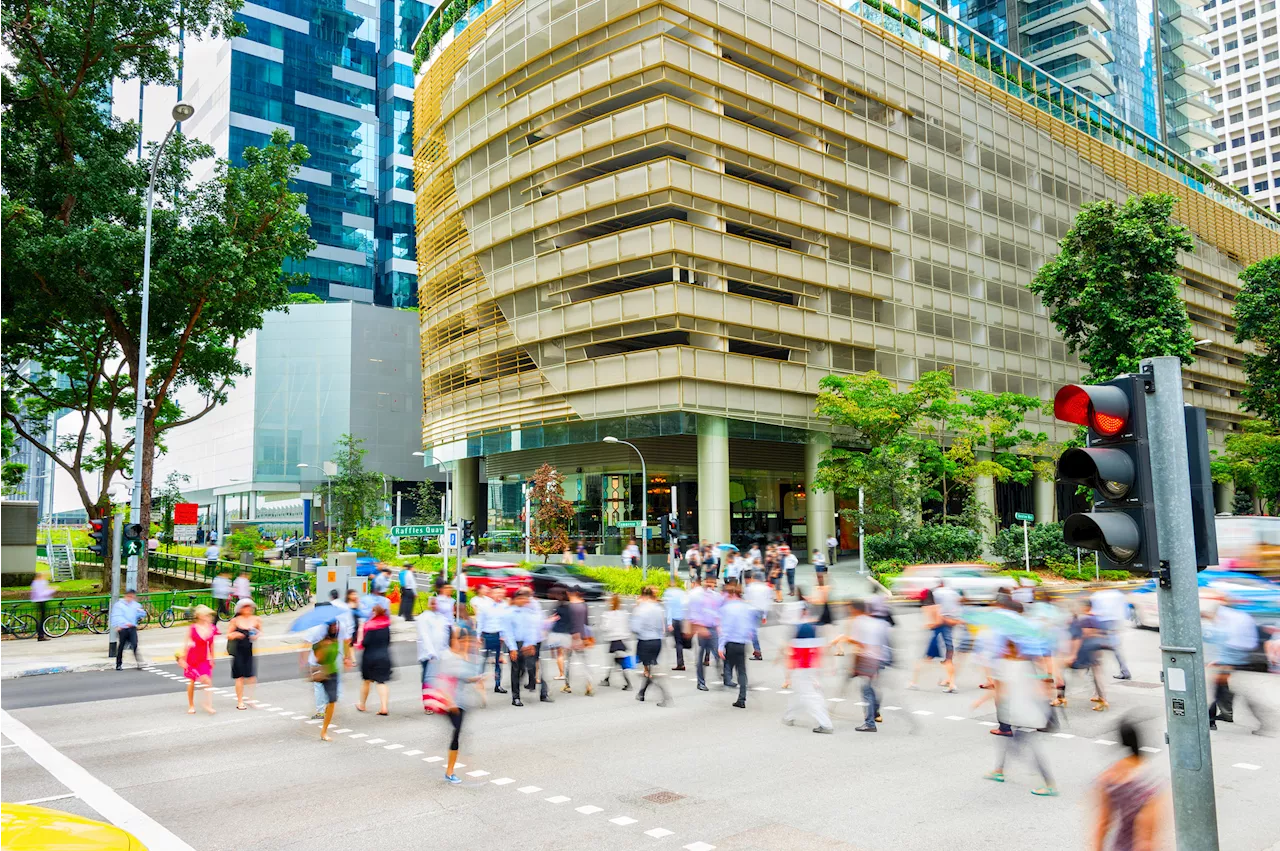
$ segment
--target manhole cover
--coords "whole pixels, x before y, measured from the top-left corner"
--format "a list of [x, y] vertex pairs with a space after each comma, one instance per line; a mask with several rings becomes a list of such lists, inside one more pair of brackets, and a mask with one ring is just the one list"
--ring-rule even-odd
[[1131, 688], [1152, 689], [1162, 688], [1161, 683], [1142, 682], [1129, 680], [1127, 681], [1120, 681], [1115, 684]]
[[669, 804], [685, 798], [686, 796], [669, 791], [661, 791], [643, 796], [643, 799], [658, 804]]

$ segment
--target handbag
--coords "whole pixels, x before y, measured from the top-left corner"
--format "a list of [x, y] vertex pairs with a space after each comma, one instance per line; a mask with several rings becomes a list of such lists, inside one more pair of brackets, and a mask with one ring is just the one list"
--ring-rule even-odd
[[638, 663], [637, 658], [634, 654], [623, 657], [620, 661], [621, 667], [625, 670], [631, 670], [636, 668]]

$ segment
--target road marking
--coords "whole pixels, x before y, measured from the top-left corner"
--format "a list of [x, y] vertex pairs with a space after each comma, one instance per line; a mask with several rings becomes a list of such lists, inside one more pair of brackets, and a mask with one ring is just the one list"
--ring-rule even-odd
[[953, 715], [945, 716], [946, 720], [957, 721], [961, 721], [968, 720], [966, 717]]
[[835, 697], [831, 697], [833, 698], [828, 698], [828, 702], [838, 703], [839, 702], [845, 702], [845, 698]]
[[1116, 742], [1109, 740], [1101, 739], [1097, 739], [1093, 743], [1102, 745], [1106, 746], [1115, 745]]
[[127, 801], [104, 783], [53, 747], [29, 728], [0, 708], [0, 717], [3, 721], [4, 734], [63, 785], [103, 817], [122, 829], [132, 833], [147, 847], [170, 849], [174, 851], [195, 851], [191, 846]]
[[791, 690], [787, 689], [782, 689], [778, 691], [778, 694], [791, 694], [792, 692]]
[[1140, 748], [1140, 752], [1141, 751], [1149, 753], [1161, 753], [1163, 749], [1148, 746], [1144, 746]]
[[760, 691], [771, 691], [770, 687], [757, 686], [751, 688], [751, 690]]
[[57, 795], [16, 802], [20, 805], [34, 805], [49, 802], [78, 797], [73, 793]]
[[487, 776], [491, 773], [485, 770], [480, 770], [478, 769], [470, 772], [467, 772], [467, 776], [474, 777], [480, 777]]
[[582, 814], [588, 815], [603, 811], [602, 808], [591, 805], [588, 805], [576, 808], [576, 811]]
[[1074, 734], [1066, 733], [1058, 732], [1060, 733], [1053, 733], [1053, 737], [1064, 739], [1071, 739], [1075, 738]]
[[922, 716], [928, 716], [934, 714], [930, 711], [926, 710], [914, 710], [911, 714]]
[[684, 679], [687, 677], [684, 675], [675, 675], [671, 678], [676, 679]]
[[621, 826], [627, 826], [636, 823], [636, 819], [624, 816], [621, 816], [608, 820], [612, 823]]
[[643, 832], [647, 835], [656, 839], [671, 835], [674, 832], [663, 828], [656, 828]]
[[1237, 763], [1232, 765], [1233, 768], [1237, 768], [1254, 771], [1259, 770], [1261, 766], [1253, 764], [1247, 763]]
[[300, 714], [292, 716], [292, 720], [306, 720], [311, 718], [311, 716], [303, 714]]
[[570, 801], [571, 800], [568, 796], [558, 795], [556, 796], [552, 796], [545, 799], [546, 801], [554, 804], [558, 804]]
[[318, 725], [323, 723], [323, 719], [311, 719], [305, 722], [309, 725]]
[[532, 794], [537, 792], [542, 791], [541, 787], [533, 786], [526, 786], [524, 787], [520, 787], [518, 791], [525, 794]]
[[390, 744], [384, 746], [384, 749], [391, 750], [396, 750], [405, 747], [401, 744]]
[[336, 734], [344, 734], [350, 732], [352, 728], [341, 728], [333, 731]]
[[997, 727], [999, 726], [997, 722], [979, 721], [978, 723], [981, 725], [991, 727]]
[[411, 750], [404, 751], [402, 755], [407, 756], [415, 756], [419, 755], [424, 752], [420, 750], [415, 749]]
[[387, 740], [380, 738], [369, 739], [366, 743], [367, 744], [373, 745], [385, 743]]
[[898, 711], [902, 708], [898, 706], [886, 706], [888, 705], [880, 707], [885, 711]]
[[362, 733], [354, 733], [350, 735], [350, 738], [357, 739], [367, 738], [368, 734]]
[[497, 778], [490, 781], [492, 784], [501, 786], [516, 782], [511, 778], [502, 777], [504, 778]]
[[430, 756], [432, 757], [427, 757], [422, 760], [429, 763], [433, 763], [443, 761], [443, 758], [438, 756]]
[[272, 713], [276, 713], [284, 711], [281, 707], [272, 707], [267, 710]]
[[699, 841], [683, 846], [686, 851], [713, 851], [715, 846]]

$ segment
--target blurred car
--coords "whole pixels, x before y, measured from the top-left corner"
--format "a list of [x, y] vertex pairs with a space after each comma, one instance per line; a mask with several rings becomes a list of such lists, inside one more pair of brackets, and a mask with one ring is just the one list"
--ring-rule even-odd
[[497, 588], [505, 592], [523, 587], [532, 587], [533, 583], [531, 574], [514, 563], [490, 561], [481, 559], [470, 559], [464, 562], [468, 590], [484, 587]]
[[[1207, 569], [1197, 574], [1201, 612], [1213, 608], [1220, 596], [1226, 599], [1233, 607], [1249, 613], [1261, 624], [1280, 624], [1280, 584], [1244, 572]], [[1128, 594], [1128, 613], [1130, 622], [1134, 627], [1158, 629], [1160, 621], [1155, 581], [1149, 580]]]
[[929, 590], [944, 586], [955, 590], [965, 602], [994, 602], [1000, 592], [1012, 592], [1017, 585], [1016, 579], [1001, 575], [988, 565], [973, 563], [957, 564], [931, 564], [910, 566], [890, 581], [890, 588], [895, 595], [917, 601], [922, 600]]
[[587, 600], [600, 600], [606, 591], [603, 583], [578, 572], [574, 567], [561, 564], [548, 563], [537, 567], [530, 572], [535, 595], [547, 598], [556, 587], [565, 591], [576, 590]]
[[356, 576], [361, 577], [371, 576], [379, 572], [382, 566], [380, 562], [374, 557], [367, 555], [358, 555], [356, 559]]
[[145, 847], [136, 837], [115, 826], [62, 812], [33, 806], [5, 803], [0, 805], [0, 830], [3, 834], [3, 848], [7, 851], [47, 851], [52, 848], [61, 851], [146, 851]]

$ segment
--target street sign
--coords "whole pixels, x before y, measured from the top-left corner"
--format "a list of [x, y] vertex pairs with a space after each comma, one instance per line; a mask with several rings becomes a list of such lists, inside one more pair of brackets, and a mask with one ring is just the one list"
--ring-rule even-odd
[[451, 549], [458, 547], [458, 530], [455, 528], [450, 528], [448, 532], [447, 546]]
[[1017, 521], [1034, 522], [1035, 518], [1033, 514], [1022, 512], [1016, 512], [1014, 516]]
[[642, 522], [638, 520], [626, 520], [620, 521], [617, 524], [619, 528], [639, 528], [642, 526]]
[[403, 526], [393, 526], [390, 534], [397, 537], [425, 537], [436, 536], [444, 534], [445, 526], [441, 524], [435, 525]]

